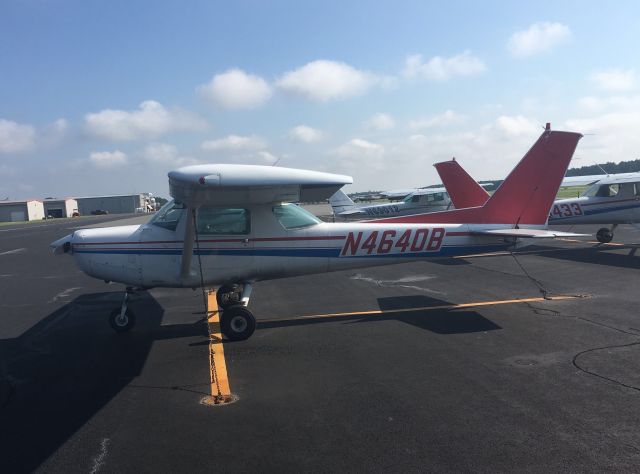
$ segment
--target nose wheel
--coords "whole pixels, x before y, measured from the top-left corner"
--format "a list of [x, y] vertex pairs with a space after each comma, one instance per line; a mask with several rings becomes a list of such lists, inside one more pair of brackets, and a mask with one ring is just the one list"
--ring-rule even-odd
[[120, 308], [115, 309], [110, 313], [109, 320], [109, 324], [116, 333], [124, 333], [130, 331], [135, 325], [136, 319], [132, 310], [128, 308], [128, 301], [129, 297], [133, 292], [133, 287], [127, 287], [125, 293], [123, 301]]
[[256, 327], [256, 320], [252, 313], [245, 307], [241, 305], [235, 305], [223, 310], [220, 320], [222, 331], [229, 340], [234, 341], [239, 341], [248, 339], [253, 333]]
[[614, 234], [613, 232], [617, 225], [613, 225], [611, 229], [606, 228], [602, 228], [597, 231], [596, 235], [596, 239], [601, 243], [610, 243], [613, 238]]
[[135, 316], [132, 310], [126, 309], [123, 314], [120, 309], [114, 309], [109, 317], [109, 323], [113, 330], [118, 333], [123, 333], [127, 332], [132, 329], [135, 325]]
[[221, 330], [230, 341], [239, 341], [248, 339], [253, 333], [256, 327], [256, 321], [254, 316], [247, 308], [250, 298], [252, 290], [252, 282], [243, 282], [241, 286], [236, 284], [223, 286], [217, 292], [217, 302], [222, 311], [220, 318]]

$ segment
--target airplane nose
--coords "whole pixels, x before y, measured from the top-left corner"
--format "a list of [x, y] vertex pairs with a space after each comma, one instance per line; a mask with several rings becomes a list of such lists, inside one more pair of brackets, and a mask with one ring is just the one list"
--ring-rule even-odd
[[74, 233], [71, 233], [62, 238], [55, 241], [50, 244], [50, 247], [54, 255], [58, 255], [71, 252], [71, 243], [73, 239]]

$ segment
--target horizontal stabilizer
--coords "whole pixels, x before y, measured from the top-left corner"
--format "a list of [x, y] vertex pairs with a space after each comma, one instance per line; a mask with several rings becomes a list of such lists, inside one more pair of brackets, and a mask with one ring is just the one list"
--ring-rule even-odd
[[472, 234], [479, 235], [504, 236], [507, 237], [530, 238], [547, 238], [570, 237], [589, 237], [589, 234], [582, 234], [542, 229], [517, 229], [503, 229], [483, 230], [471, 231]]

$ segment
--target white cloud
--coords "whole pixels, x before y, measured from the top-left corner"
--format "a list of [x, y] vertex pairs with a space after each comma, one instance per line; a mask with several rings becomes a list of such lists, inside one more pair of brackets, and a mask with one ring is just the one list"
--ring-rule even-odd
[[406, 58], [405, 65], [403, 72], [404, 76], [408, 78], [420, 78], [435, 81], [445, 81], [454, 77], [472, 76], [481, 74], [487, 70], [486, 65], [478, 58], [474, 56], [468, 51], [465, 51], [458, 55], [447, 58], [436, 56], [432, 58], [427, 62], [423, 62], [422, 55], [418, 54], [411, 55]]
[[176, 159], [178, 152], [177, 148], [172, 145], [164, 143], [154, 143], [146, 146], [142, 154], [143, 158], [148, 161], [153, 162], [170, 162]]
[[458, 124], [463, 123], [466, 119], [466, 117], [451, 110], [447, 110], [442, 114], [430, 117], [413, 120], [409, 122], [409, 128], [413, 130], [427, 129], [437, 127]]
[[343, 99], [363, 94], [377, 82], [377, 78], [371, 74], [357, 69], [345, 63], [325, 60], [316, 60], [294, 70], [285, 73], [276, 83], [279, 88], [287, 92], [305, 97], [312, 100], [322, 102], [337, 99]]
[[626, 91], [630, 90], [634, 87], [635, 77], [635, 71], [631, 69], [627, 70], [613, 69], [603, 71], [599, 71], [595, 72], [590, 75], [590, 80], [596, 84], [600, 88], [609, 91]]
[[63, 118], [59, 118], [49, 125], [48, 130], [52, 133], [58, 135], [63, 135], [68, 131], [69, 125], [67, 120]]
[[271, 165], [273, 165], [279, 161], [279, 158], [267, 151], [259, 151], [256, 155], [258, 159], [266, 164]]
[[159, 103], [151, 99], [140, 103], [139, 109], [130, 111], [107, 109], [98, 112], [85, 115], [85, 126], [89, 134], [99, 138], [118, 141], [125, 141], [154, 138], [167, 133], [180, 130], [195, 131], [201, 131], [207, 128], [207, 124], [200, 118], [188, 112], [179, 109], [169, 110]]
[[313, 143], [321, 141], [323, 138], [323, 134], [320, 130], [304, 125], [298, 125], [290, 130], [289, 135], [291, 138], [299, 142], [306, 143]]
[[89, 158], [93, 165], [100, 168], [110, 168], [124, 165], [128, 162], [126, 154], [118, 150], [111, 152], [106, 151], [104, 152], [92, 152]]
[[349, 158], [365, 156], [372, 157], [380, 157], [384, 154], [385, 150], [383, 145], [370, 142], [363, 139], [355, 138], [344, 144], [335, 150], [337, 155], [345, 158]]
[[550, 50], [557, 45], [569, 39], [571, 32], [568, 26], [561, 23], [540, 22], [533, 24], [526, 30], [519, 31], [513, 34], [508, 41], [507, 48], [514, 57], [526, 57], [545, 52]]
[[617, 110], [640, 109], [640, 95], [633, 95], [627, 96], [621, 95], [623, 96], [612, 96], [603, 98], [591, 96], [583, 97], [578, 100], [578, 106], [582, 109], [587, 111], [596, 112], [606, 110]]
[[266, 143], [260, 138], [256, 136], [246, 136], [230, 135], [224, 138], [206, 141], [201, 144], [201, 149], [209, 151], [235, 151], [258, 150], [265, 147]]
[[30, 125], [18, 123], [10, 120], [0, 119], [0, 154], [17, 153], [21, 153], [31, 151], [36, 146], [36, 132], [34, 127]]
[[597, 115], [578, 117], [567, 121], [565, 127], [568, 130], [576, 131], [587, 135], [580, 142], [578, 154], [585, 157], [585, 162], [577, 165], [585, 165], [610, 161], [617, 161], [637, 159], [640, 146], [640, 136], [637, 131], [640, 127], [640, 111], [636, 108], [631, 108], [625, 107], [612, 107], [604, 113]]
[[272, 95], [272, 90], [268, 83], [262, 78], [258, 76], [249, 74], [239, 69], [231, 69], [221, 74], [215, 75], [209, 83], [199, 86], [198, 91], [201, 96], [218, 106], [229, 109], [251, 109], [259, 107], [268, 101]]
[[193, 158], [181, 155], [176, 147], [173, 145], [165, 143], [153, 143], [147, 145], [139, 155], [147, 162], [161, 165], [184, 166], [198, 163], [198, 160]]
[[388, 114], [382, 113], [377, 113], [368, 119], [364, 124], [366, 128], [376, 130], [386, 130], [391, 129], [395, 127], [395, 122], [392, 116]]
[[511, 136], [531, 136], [542, 132], [542, 127], [537, 121], [527, 118], [521, 115], [513, 116], [508, 116], [502, 115], [496, 121], [496, 127], [501, 131]]

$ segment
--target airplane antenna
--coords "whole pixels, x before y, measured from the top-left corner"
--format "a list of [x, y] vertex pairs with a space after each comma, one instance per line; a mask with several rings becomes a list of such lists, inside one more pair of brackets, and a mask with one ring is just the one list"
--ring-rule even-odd
[[596, 163], [595, 164], [602, 172], [608, 176], [609, 176], [609, 173], [604, 170], [600, 164]]
[[281, 159], [279, 156], [276, 160], [271, 166], [275, 167], [279, 162]]

